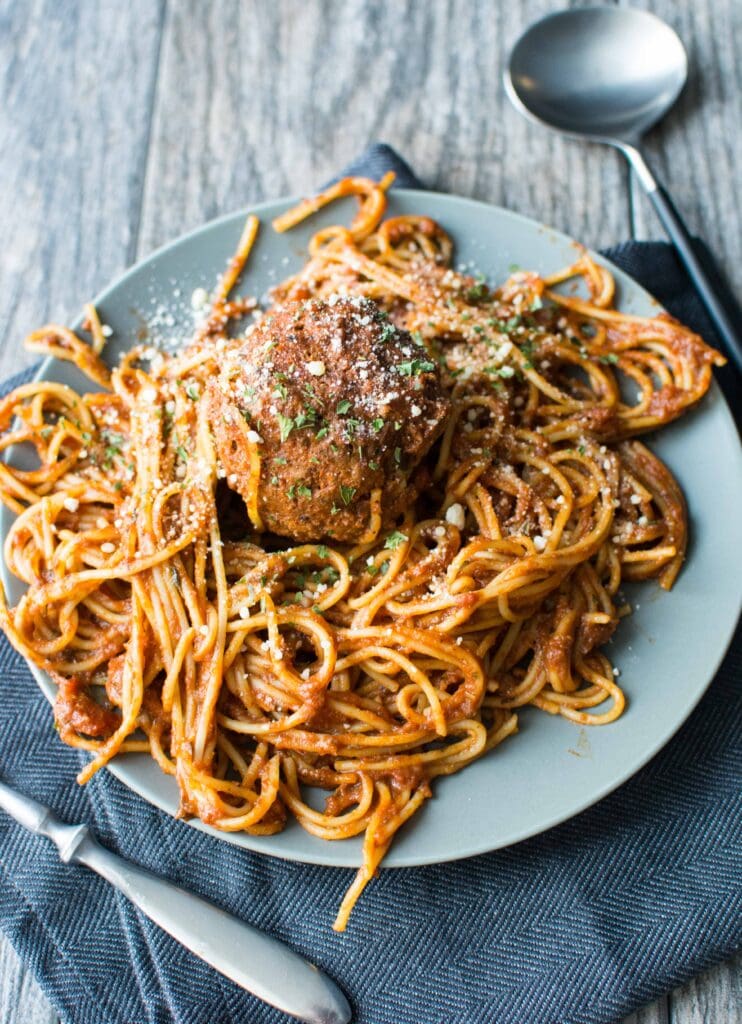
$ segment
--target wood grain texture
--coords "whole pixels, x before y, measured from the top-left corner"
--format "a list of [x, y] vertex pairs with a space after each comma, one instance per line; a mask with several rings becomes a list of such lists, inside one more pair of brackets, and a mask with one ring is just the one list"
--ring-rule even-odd
[[81, 305], [133, 259], [136, 239], [162, 18], [160, 0], [138, 0], [134, 2], [60, 3], [55, 0], [1, 1], [0, 12], [0, 218], [4, 240], [0, 252], [0, 373], [1, 377], [31, 361], [19, 344], [27, 332], [52, 317], [65, 322], [77, 314]]
[[630, 224], [625, 168], [596, 147], [582, 147], [527, 124], [509, 107], [500, 76], [507, 51], [525, 24], [554, 7], [548, 0], [522, 0], [514, 5], [458, 2], [419, 3], [412, 0], [331, 0], [321, 5], [292, 0], [255, 4], [218, 0], [207, 5], [194, 0], [182, 0], [168, 9], [142, 216], [141, 251], [146, 252], [178, 232], [256, 200], [306, 190], [325, 181], [372, 140], [383, 139], [413, 157], [416, 169], [428, 185], [504, 204], [571, 232], [590, 244], [606, 244], [626, 236]]
[[[307, 190], [325, 181], [372, 140], [383, 139], [408, 156], [427, 185], [509, 206], [601, 247], [629, 236], [657, 237], [661, 233], [644, 198], [629, 191], [629, 177], [620, 157], [602, 148], [562, 140], [523, 121], [509, 106], [500, 75], [508, 49], [528, 22], [562, 5], [558, 0], [512, 0], [494, 3], [465, 0], [331, 0], [316, 4], [301, 0], [66, 0], [0, 0], [0, 209], [5, 239], [0, 255], [0, 377], [30, 361], [18, 344], [25, 331], [51, 317], [68, 322], [84, 302], [128, 264], [174, 236], [212, 217], [265, 198]], [[676, 111], [648, 142], [649, 154], [688, 220], [716, 249], [738, 288], [742, 286], [740, 86], [740, 6], [738, 0], [631, 0], [668, 18], [682, 34], [700, 68]], [[742, 965], [738, 957], [630, 1016], [625, 1024], [740, 1024]], [[57, 1018], [4, 939], [0, 939], [0, 1019], [5, 1024], [52, 1024]]]
[[742, 1024], [742, 952], [726, 963], [715, 966], [671, 993], [669, 998], [671, 1018], [671, 1024]]
[[57, 1024], [57, 1016], [42, 993], [30, 972], [25, 969], [9, 942], [4, 939], [0, 944], [0, 1020], [5, 1024], [51, 1024]]

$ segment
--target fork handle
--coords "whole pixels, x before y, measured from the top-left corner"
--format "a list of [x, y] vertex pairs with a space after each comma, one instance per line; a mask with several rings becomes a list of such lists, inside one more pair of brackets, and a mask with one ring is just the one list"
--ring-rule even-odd
[[87, 833], [68, 858], [88, 866], [118, 889], [148, 917], [193, 953], [244, 989], [286, 1013], [310, 1024], [347, 1024], [351, 1015], [349, 1004], [334, 982], [283, 943], [233, 916], [215, 905], [118, 856], [100, 845]]

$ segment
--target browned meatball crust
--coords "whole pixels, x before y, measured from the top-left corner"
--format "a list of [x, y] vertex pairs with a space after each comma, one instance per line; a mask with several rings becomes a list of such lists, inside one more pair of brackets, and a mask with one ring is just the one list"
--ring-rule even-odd
[[333, 296], [327, 301], [293, 302], [269, 312], [248, 331], [243, 341], [226, 353], [220, 376], [209, 383], [206, 394], [219, 460], [230, 486], [248, 500], [249, 478], [248, 430], [261, 455], [258, 508], [265, 529], [300, 542], [328, 538], [356, 541], [369, 529], [372, 492], [380, 488], [384, 527], [394, 522], [412, 496], [410, 476], [442, 431], [449, 406], [436, 365], [408, 332], [398, 329], [372, 301], [356, 296]]

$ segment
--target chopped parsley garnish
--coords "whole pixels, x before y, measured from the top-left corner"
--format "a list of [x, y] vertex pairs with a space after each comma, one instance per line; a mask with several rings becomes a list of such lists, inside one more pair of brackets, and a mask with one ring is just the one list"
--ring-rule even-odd
[[273, 394], [283, 399], [287, 399], [288, 392], [286, 387], [284, 383], [277, 382], [274, 387]]
[[302, 484], [297, 487], [297, 492], [301, 497], [306, 498], [312, 498], [312, 489], [304, 484]]
[[326, 436], [329, 432], [329, 428], [326, 424], [318, 430], [315, 435], [317, 439], [321, 439]]
[[178, 456], [181, 461], [186, 462], [188, 461], [188, 453], [182, 444], [178, 444], [175, 449]]
[[606, 364], [617, 364], [619, 360], [618, 354], [611, 353], [606, 355], [602, 355], [598, 357], [600, 362]]
[[531, 311], [536, 311], [542, 308], [544, 304], [541, 296], [536, 296], [531, 303], [529, 307]]
[[372, 421], [372, 426], [373, 430], [377, 433], [383, 429], [384, 423], [384, 419], [379, 417]]
[[344, 485], [341, 484], [339, 490], [341, 499], [346, 507], [351, 503], [356, 493], [357, 488]]
[[325, 545], [317, 545], [317, 552], [320, 558], [325, 559], [329, 557], [329, 549]]
[[276, 416], [279, 426], [281, 442], [285, 442], [294, 428], [294, 420], [290, 417], [285, 416], [279, 412]]
[[316, 423], [317, 415], [315, 410], [310, 407], [305, 407], [305, 411], [298, 414], [294, 419], [294, 428], [299, 429], [313, 425]]
[[341, 416], [347, 414], [351, 407], [352, 403], [348, 400], [344, 400], [339, 402], [336, 408], [337, 413]]
[[278, 457], [274, 457], [273, 461], [275, 464], [282, 465], [286, 465], [287, 461], [285, 457], [281, 456], [276, 456]]
[[109, 468], [116, 457], [121, 455], [122, 449], [122, 445], [125, 439], [124, 436], [105, 429], [101, 431], [101, 438], [107, 443], [104, 451], [105, 457], [104, 468]]
[[399, 446], [394, 448], [394, 460], [398, 465], [401, 464], [401, 449]]
[[296, 484], [292, 484], [287, 490], [286, 493], [289, 499], [294, 499], [296, 492]]
[[190, 399], [194, 401], [198, 400], [200, 395], [199, 390], [196, 384], [192, 383], [186, 387], [186, 394]]
[[435, 363], [429, 360], [419, 359], [414, 359], [407, 362], [397, 364], [396, 368], [399, 373], [404, 376], [415, 376], [421, 373], [435, 370]]
[[395, 531], [387, 537], [384, 545], [385, 549], [394, 550], [398, 548], [408, 540], [408, 536], [399, 531]]
[[379, 467], [379, 464], [375, 461], [369, 461], [368, 464], [369, 468], [373, 471], [377, 471]]
[[382, 342], [386, 342], [395, 337], [397, 332], [395, 326], [391, 323], [385, 323], [382, 327], [380, 337]]
[[466, 300], [471, 303], [475, 303], [487, 297], [488, 295], [488, 289], [484, 281], [481, 281], [468, 289], [465, 294]]

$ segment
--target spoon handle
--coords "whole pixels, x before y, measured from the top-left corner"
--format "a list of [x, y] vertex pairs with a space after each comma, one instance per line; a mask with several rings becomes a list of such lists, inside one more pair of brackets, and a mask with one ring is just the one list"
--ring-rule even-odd
[[621, 145], [622, 150], [636, 172], [639, 180], [653, 204], [690, 277], [714, 324], [726, 354], [742, 374], [742, 339], [739, 324], [735, 325], [733, 318], [719, 296], [717, 288], [696, 254], [693, 240], [680, 214], [666, 191], [658, 182], [638, 149], [630, 145]]

